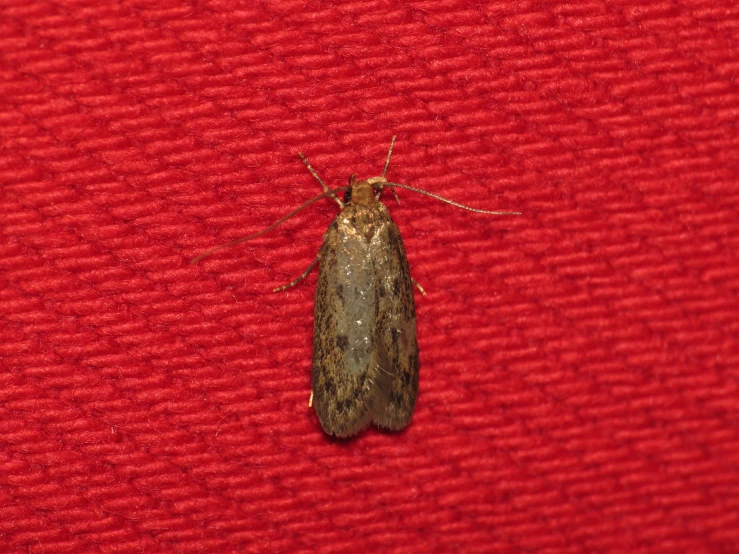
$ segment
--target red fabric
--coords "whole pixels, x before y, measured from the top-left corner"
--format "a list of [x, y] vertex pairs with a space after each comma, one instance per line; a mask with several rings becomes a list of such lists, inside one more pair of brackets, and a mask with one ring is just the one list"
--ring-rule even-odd
[[[734, 1], [465, 2], [460, 0], [320, 2], [5, 0], [0, 7], [0, 265], [0, 551], [42, 553], [116, 552], [540, 552], [549, 553], [736, 552], [739, 541], [739, 262], [739, 84], [739, 9]], [[419, 398], [412, 425], [399, 435], [370, 430], [348, 442], [328, 439], [309, 406], [314, 275], [287, 293], [269, 292], [299, 274], [312, 260], [338, 207], [323, 199], [263, 237], [191, 266], [188, 259], [212, 246], [261, 229], [321, 191], [296, 155], [301, 150], [330, 186], [344, 186], [350, 173], [378, 175], [392, 134], [399, 134], [388, 177], [476, 207], [524, 212], [519, 218], [476, 215], [403, 190], [385, 200], [403, 234], [413, 275], [429, 293], [417, 301], [421, 369]]]

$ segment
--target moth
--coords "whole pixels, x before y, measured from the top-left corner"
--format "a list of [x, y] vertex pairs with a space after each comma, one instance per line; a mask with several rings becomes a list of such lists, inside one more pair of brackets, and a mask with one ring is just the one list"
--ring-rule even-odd
[[[318, 254], [305, 271], [293, 281], [273, 290], [278, 291], [297, 285], [320, 261], [314, 311], [313, 363], [311, 402], [325, 433], [339, 437], [350, 437], [371, 424], [392, 431], [402, 430], [410, 423], [417, 397], [419, 363], [413, 285], [426, 294], [411, 277], [401, 234], [380, 197], [384, 187], [397, 187], [420, 193], [472, 212], [497, 215], [517, 215], [521, 212], [500, 212], [475, 209], [410, 186], [387, 181], [386, 175], [396, 136], [393, 136], [382, 175], [358, 181], [352, 173], [348, 186], [330, 190], [301, 153], [299, 155], [310, 172], [322, 186], [324, 193], [315, 197], [260, 232], [221, 245], [194, 258], [192, 264], [219, 250], [261, 236], [319, 199], [330, 197], [340, 206], [340, 212], [326, 231]], [[336, 194], [345, 192], [343, 201]]]

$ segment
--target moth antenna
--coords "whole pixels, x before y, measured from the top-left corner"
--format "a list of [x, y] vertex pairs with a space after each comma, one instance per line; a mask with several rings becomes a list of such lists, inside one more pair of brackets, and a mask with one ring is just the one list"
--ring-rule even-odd
[[388, 169], [392, 152], [393, 148], [397, 135], [394, 135], [391, 140], [391, 142], [386, 160], [382, 175], [382, 177], [385, 177]]
[[521, 215], [521, 212], [503, 211], [491, 211], [473, 208], [456, 202], [427, 191], [410, 186], [402, 184], [387, 182], [385, 186], [397, 187], [409, 190], [418, 193], [426, 195], [459, 208], [467, 210], [472, 212], [493, 215]]
[[194, 264], [220, 250], [243, 243], [244, 242], [258, 237], [272, 230], [285, 221], [319, 200], [329, 196], [334, 196], [338, 192], [345, 192], [349, 187], [341, 187], [332, 190], [330, 189], [323, 193], [314, 197], [264, 229], [258, 232], [248, 236], [233, 240], [227, 243], [220, 245], [201, 254], [192, 259], [190, 263]]
[[382, 179], [380, 180], [380, 184], [377, 186], [378, 190], [375, 196], [375, 200], [379, 200], [384, 186], [388, 186], [395, 198], [398, 204], [400, 204], [400, 200], [397, 194], [393, 188], [387, 184], [385, 177], [388, 169], [393, 147], [396, 139], [397, 135], [394, 135], [391, 140], [391, 142], [382, 175]]
[[[313, 176], [314, 178], [318, 180], [324, 191], [328, 192], [330, 190], [321, 178], [310, 164], [304, 155], [300, 152], [297, 153], [301, 159], [306, 167]], [[333, 198], [339, 205], [342, 209], [344, 207], [344, 203], [335, 195], [333, 195]]]

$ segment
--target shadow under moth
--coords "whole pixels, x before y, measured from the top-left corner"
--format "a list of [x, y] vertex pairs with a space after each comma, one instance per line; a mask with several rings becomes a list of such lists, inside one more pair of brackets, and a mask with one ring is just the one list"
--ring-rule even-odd
[[[297, 285], [320, 260], [314, 312], [313, 361], [311, 402], [326, 433], [340, 437], [352, 436], [371, 424], [393, 431], [404, 429], [411, 420], [418, 389], [418, 353], [413, 285], [423, 290], [411, 277], [402, 238], [386, 207], [379, 199], [384, 187], [405, 189], [432, 197], [457, 207], [478, 213], [497, 215], [517, 215], [521, 212], [501, 212], [475, 209], [410, 186], [387, 181], [386, 175], [395, 139], [393, 136], [382, 175], [358, 181], [353, 173], [346, 188], [329, 189], [303, 155], [299, 154], [308, 169], [321, 185], [324, 191], [260, 232], [223, 244], [194, 258], [195, 263], [219, 250], [253, 239], [271, 230], [311, 204], [325, 197], [332, 197], [342, 210], [327, 229], [317, 256], [300, 276], [290, 283], [273, 290], [278, 291]], [[337, 195], [344, 192], [343, 200]]]

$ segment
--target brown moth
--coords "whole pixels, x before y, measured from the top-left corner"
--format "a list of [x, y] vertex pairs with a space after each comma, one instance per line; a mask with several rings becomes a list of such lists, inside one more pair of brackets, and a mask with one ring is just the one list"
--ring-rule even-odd
[[[413, 285], [423, 290], [411, 277], [402, 238], [386, 207], [379, 199], [383, 187], [398, 187], [421, 193], [473, 212], [498, 215], [517, 215], [521, 212], [493, 212], [471, 208], [410, 186], [388, 182], [385, 178], [395, 138], [393, 136], [382, 176], [359, 181], [352, 174], [348, 187], [330, 190], [302, 155], [303, 163], [326, 191], [262, 231], [217, 247], [194, 258], [194, 263], [218, 250], [252, 239], [272, 229], [296, 213], [319, 199], [330, 196], [339, 204], [341, 211], [326, 231], [319, 253], [304, 272], [292, 282], [273, 290], [280, 291], [295, 285], [320, 261], [314, 311], [312, 390], [311, 398], [323, 430], [338, 437], [350, 437], [371, 424], [393, 431], [404, 429], [411, 421], [418, 389], [418, 353]], [[335, 193], [343, 191], [345, 195], [343, 202]]]

